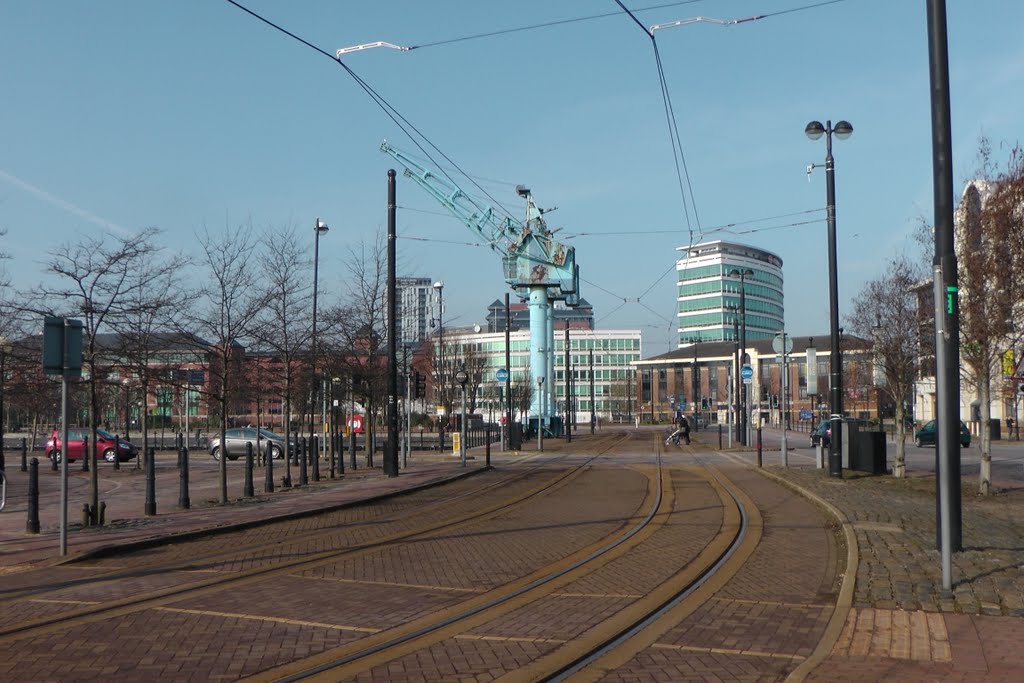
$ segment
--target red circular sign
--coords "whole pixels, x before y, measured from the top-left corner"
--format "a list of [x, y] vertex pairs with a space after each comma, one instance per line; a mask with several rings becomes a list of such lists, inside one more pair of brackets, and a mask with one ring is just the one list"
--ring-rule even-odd
[[361, 415], [353, 415], [348, 424], [352, 427], [352, 431], [356, 433], [363, 433], [363, 419]]

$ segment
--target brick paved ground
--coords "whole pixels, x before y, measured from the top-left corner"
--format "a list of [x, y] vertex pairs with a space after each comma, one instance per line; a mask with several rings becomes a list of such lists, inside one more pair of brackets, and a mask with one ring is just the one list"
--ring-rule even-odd
[[[1024, 635], [1024, 485], [1015, 478], [996, 478], [996, 493], [986, 499], [973, 495], [977, 482], [970, 471], [963, 483], [964, 552], [953, 555], [955, 588], [949, 593], [942, 592], [939, 556], [935, 548], [934, 479], [918, 475], [900, 482], [888, 476], [849, 476], [838, 482], [811, 467], [764, 468], [837, 507], [852, 525], [860, 555], [849, 617], [827, 659], [806, 678], [815, 681], [922, 680], [1017, 681], [1024, 669], [1024, 651], [1018, 644]], [[116, 523], [103, 530], [74, 530], [70, 538], [72, 553], [100, 546], [251, 518], [255, 511], [278, 512], [323, 504], [313, 494], [317, 487], [278, 495], [257, 505], [214, 506], [185, 512], [174, 512], [177, 492], [171, 472], [158, 489], [160, 514], [155, 518], [142, 518], [141, 477], [128, 471], [106, 495], [124, 497], [125, 505]], [[56, 557], [57, 542], [52, 522], [44, 522], [44, 533], [37, 537], [24, 535], [24, 511], [16, 490], [24, 482], [9, 458], [11, 504], [0, 516], [0, 574], [25, 564], [49, 561]], [[459, 468], [449, 459], [438, 456], [433, 461], [423, 458], [399, 480], [385, 480], [378, 469], [349, 477], [345, 485], [322, 488], [346, 492], [319, 495], [355, 498], [459, 473]], [[694, 677], [714, 679], [722, 663], [735, 660], [727, 653], [709, 653], [704, 663], [694, 662]], [[748, 664], [750, 679], [777, 669], [766, 654], [765, 662]], [[476, 656], [488, 650], [476, 641], [460, 640], [461, 656]], [[678, 655], [671, 648], [651, 649], [654, 668]], [[232, 470], [232, 498], [240, 496], [241, 468]], [[517, 643], [525, 662], [536, 655], [536, 645]], [[733, 595], [722, 608], [743, 611], [745, 603]], [[212, 496], [193, 493], [193, 506], [200, 505]], [[717, 440], [709, 434], [708, 452], [717, 447]], [[736, 454], [750, 463], [754, 456], [750, 452]], [[547, 442], [546, 449], [558, 448], [559, 442]], [[257, 474], [256, 489], [262, 492], [262, 480]], [[482, 459], [476, 459], [469, 468], [479, 467]], [[184, 673], [191, 663], [180, 662]], [[695, 434], [698, 445], [704, 433]]]

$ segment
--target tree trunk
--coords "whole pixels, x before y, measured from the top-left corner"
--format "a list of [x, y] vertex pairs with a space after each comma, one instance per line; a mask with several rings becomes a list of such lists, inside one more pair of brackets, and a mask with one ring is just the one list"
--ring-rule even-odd
[[900, 479], [906, 477], [906, 469], [905, 420], [905, 416], [902, 401], [897, 401], [896, 412], [895, 440], [896, 451], [894, 457], [893, 477]]
[[[979, 473], [979, 494], [988, 496], [991, 492], [991, 444], [989, 424], [991, 415], [990, 398], [990, 372], [984, 372], [978, 382], [981, 419], [979, 444], [981, 451], [981, 457]], [[959, 424], [957, 431], [959, 439]]]

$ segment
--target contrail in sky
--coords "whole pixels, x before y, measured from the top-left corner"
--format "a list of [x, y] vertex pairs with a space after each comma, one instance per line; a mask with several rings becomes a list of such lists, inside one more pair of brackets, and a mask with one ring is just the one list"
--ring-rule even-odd
[[105, 229], [111, 230], [125, 237], [132, 236], [135, 232], [96, 215], [49, 192], [33, 185], [0, 168], [0, 178], [17, 187], [54, 206]]

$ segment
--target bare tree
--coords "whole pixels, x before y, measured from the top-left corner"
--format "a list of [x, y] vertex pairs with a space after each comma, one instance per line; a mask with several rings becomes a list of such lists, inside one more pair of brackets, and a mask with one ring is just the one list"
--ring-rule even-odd
[[[308, 381], [300, 382], [304, 378], [300, 370], [308, 365], [307, 359], [311, 336], [311, 321], [308, 311], [310, 305], [312, 280], [308, 273], [309, 259], [306, 250], [300, 245], [298, 231], [294, 226], [265, 232], [261, 238], [264, 260], [269, 265], [261, 275], [268, 289], [267, 305], [260, 317], [255, 333], [261, 346], [269, 349], [275, 360], [264, 367], [271, 375], [271, 380], [276, 383], [284, 404], [284, 430], [286, 438], [290, 435], [292, 427], [292, 407], [298, 390], [302, 387], [309, 390]], [[285, 482], [290, 481], [290, 456], [286, 462], [288, 469]], [[256, 386], [256, 391], [266, 394], [264, 386]]]
[[[325, 334], [334, 339], [333, 350], [350, 379], [353, 390], [368, 414], [366, 423], [371, 426], [366, 439], [367, 462], [372, 464], [374, 443], [372, 425], [376, 424], [379, 414], [386, 404], [387, 330], [386, 292], [387, 273], [386, 246], [381, 235], [377, 234], [372, 244], [364, 241], [349, 249], [347, 264], [347, 305], [330, 311], [325, 316]], [[325, 343], [325, 352], [332, 347]]]
[[924, 275], [905, 257], [898, 257], [891, 262], [882, 276], [865, 284], [853, 303], [853, 312], [847, 323], [854, 335], [873, 340], [876, 375], [881, 381], [880, 387], [895, 403], [896, 430], [896, 450], [893, 473], [896, 478], [905, 477], [905, 406], [911, 401], [918, 359], [917, 330], [915, 323], [916, 305], [915, 288]]
[[[161, 258], [161, 248], [155, 248], [129, 275], [130, 289], [135, 300], [135, 305], [111, 318], [118, 330], [112, 340], [111, 351], [119, 356], [124, 370], [134, 375], [140, 386], [144, 409], [140, 417], [142, 432], [142, 452], [148, 453], [149, 440], [147, 410], [151, 386], [155, 381], [165, 386], [174, 384], [179, 380], [174, 368], [168, 368], [166, 362], [160, 362], [160, 355], [169, 345], [184, 348], [188, 352], [195, 353], [195, 345], [191, 337], [182, 340], [180, 333], [170, 332], [178, 327], [177, 320], [190, 297], [183, 285], [188, 259], [180, 255]], [[158, 394], [158, 406], [162, 403]], [[198, 356], [195, 362], [202, 362]]]
[[219, 453], [220, 504], [228, 503], [225, 440], [225, 432], [233, 404], [238, 399], [241, 361], [244, 350], [241, 344], [253, 331], [258, 316], [263, 309], [267, 298], [264, 290], [257, 286], [260, 273], [255, 256], [256, 245], [251, 228], [243, 225], [216, 235], [206, 231], [196, 236], [203, 251], [200, 263], [207, 271], [208, 279], [201, 287], [188, 313], [186, 324], [195, 335], [208, 341], [207, 381], [204, 390], [209, 403], [217, 412], [222, 446]]
[[[131, 237], [119, 237], [108, 234], [82, 237], [77, 243], [66, 243], [50, 251], [46, 271], [57, 278], [54, 285], [43, 284], [38, 287], [40, 312], [48, 314], [80, 315], [83, 319], [83, 364], [89, 390], [89, 425], [91, 432], [89, 451], [86, 455], [91, 471], [90, 481], [91, 495], [90, 517], [93, 524], [99, 522], [98, 475], [96, 464], [96, 430], [99, 419], [99, 402], [102, 378], [101, 365], [109, 362], [109, 350], [99, 343], [98, 337], [106, 327], [116, 320], [123, 320], [137, 311], [140, 299], [138, 288], [141, 282], [134, 275], [157, 249], [155, 239], [160, 231], [148, 228]], [[60, 302], [59, 309], [51, 309], [52, 302]]]
[[988, 142], [982, 138], [979, 151], [980, 169], [978, 177], [967, 184], [955, 216], [955, 233], [960, 291], [960, 318], [962, 374], [965, 383], [975, 390], [980, 404], [981, 422], [979, 492], [986, 496], [991, 490], [991, 437], [989, 429], [993, 384], [1000, 373], [999, 368], [1004, 352], [1017, 346], [1022, 338], [1022, 302], [1024, 298], [1024, 246], [1020, 237], [1024, 230], [1024, 155], [1019, 147], [1013, 147], [1004, 170], [1000, 170], [994, 162]]

